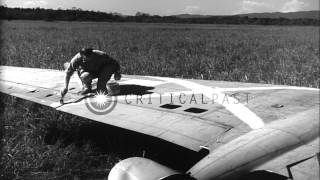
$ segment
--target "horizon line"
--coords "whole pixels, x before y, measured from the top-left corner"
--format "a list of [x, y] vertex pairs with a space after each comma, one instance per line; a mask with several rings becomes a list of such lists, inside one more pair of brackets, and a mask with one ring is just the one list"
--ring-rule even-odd
[[[318, 11], [320, 14], [320, 10], [303, 10], [305, 11], [301, 11], [283, 12], [279, 11], [267, 12], [250, 12], [246, 13], [228, 14], [218, 14], [220, 15], [204, 14], [182, 13], [178, 14], [166, 15], [153, 14], [146, 12], [138, 11], [135, 13], [139, 13], [147, 14], [151, 16], [175, 16], [182, 15], [201, 16], [234, 16], [238, 15], [257, 14], [267, 14], [280, 13], [285, 14], [301, 12], [305, 12]], [[12, 8], [29, 9], [35, 9], [54, 10], [75, 10], [88, 11], [104, 13], [109, 14], [118, 14], [122, 16], [136, 16], [136, 14], [131, 15], [125, 14], [123, 14], [119, 12], [109, 12], [105, 11], [95, 10], [84, 9], [76, 7], [68, 8], [65, 9], [61, 7], [55, 8], [34, 7], [10, 7], [5, 4], [0, 4], [0, 6], [8, 8]]]

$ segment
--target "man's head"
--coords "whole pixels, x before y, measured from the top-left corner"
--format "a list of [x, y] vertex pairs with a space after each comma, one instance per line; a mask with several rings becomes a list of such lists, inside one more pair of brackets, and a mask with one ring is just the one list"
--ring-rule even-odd
[[80, 54], [83, 59], [84, 62], [87, 61], [87, 58], [90, 57], [93, 52], [93, 49], [91, 48], [83, 48], [80, 50]]

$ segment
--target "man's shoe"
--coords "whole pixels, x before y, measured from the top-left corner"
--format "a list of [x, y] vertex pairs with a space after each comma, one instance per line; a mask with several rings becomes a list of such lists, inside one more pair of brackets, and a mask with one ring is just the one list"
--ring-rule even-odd
[[100, 93], [98, 94], [103, 94], [107, 95], [108, 93], [107, 89], [96, 89], [95, 93], [97, 94]]
[[85, 89], [79, 92], [81, 96], [82, 95], [85, 95], [92, 92], [92, 90], [90, 89]]

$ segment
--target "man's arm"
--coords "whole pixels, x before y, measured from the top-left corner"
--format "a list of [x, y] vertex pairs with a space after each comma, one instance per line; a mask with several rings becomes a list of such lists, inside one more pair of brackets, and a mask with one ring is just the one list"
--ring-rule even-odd
[[113, 66], [115, 66], [114, 77], [115, 80], [120, 80], [121, 78], [121, 68], [119, 63], [118, 62], [118, 61], [107, 55], [107, 58], [109, 62], [108, 63]]
[[61, 91], [61, 93], [62, 99], [68, 91], [68, 87], [70, 79], [73, 74], [74, 70], [75, 72], [75, 67], [80, 58], [81, 58], [79, 52], [78, 54], [74, 56], [70, 62], [71, 63], [65, 63], [64, 66], [66, 70], [65, 80], [64, 87]]
[[65, 80], [64, 89], [62, 89], [61, 94], [61, 95], [63, 98], [68, 91], [68, 87], [70, 79], [73, 74], [74, 71], [70, 71], [68, 67], [68, 70], [66, 71]]
[[116, 80], [120, 80], [121, 78], [120, 64], [115, 60], [114, 59], [114, 64], [116, 67], [116, 71], [114, 73], [114, 79]]

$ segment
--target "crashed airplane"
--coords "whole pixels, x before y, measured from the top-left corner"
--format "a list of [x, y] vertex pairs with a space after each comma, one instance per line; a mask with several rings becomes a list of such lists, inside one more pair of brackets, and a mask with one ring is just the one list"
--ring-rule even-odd
[[134, 157], [122, 160], [114, 166], [109, 175], [108, 180], [164, 180], [195, 179], [199, 180], [238, 179], [243, 176], [247, 179], [261, 179], [270, 177], [266, 179], [319, 179], [319, 89], [313, 88], [262, 84], [200, 80], [147, 76], [124, 75], [120, 82], [120, 93], [116, 96], [109, 96], [107, 104], [99, 95], [91, 96], [81, 96], [77, 94], [81, 85], [80, 80], [75, 76], [71, 79], [69, 92], [64, 98], [63, 103], [59, 102], [61, 97], [59, 91], [63, 86], [65, 73], [63, 71], [20, 67], [0, 66], [0, 92], [48, 106], [60, 111], [158, 138], [195, 152], [200, 152], [205, 154], [200, 160], [191, 165], [187, 171], [181, 172], [144, 157]]

